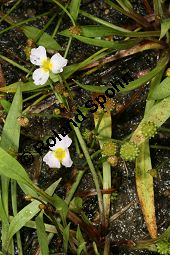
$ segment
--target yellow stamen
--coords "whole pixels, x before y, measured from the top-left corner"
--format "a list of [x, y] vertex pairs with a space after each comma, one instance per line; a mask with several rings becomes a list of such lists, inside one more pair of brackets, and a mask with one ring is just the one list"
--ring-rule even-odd
[[57, 148], [54, 152], [55, 156], [60, 162], [64, 159], [66, 155], [66, 151], [62, 148]]
[[46, 58], [48, 59], [43, 60], [42, 65], [42, 69], [43, 67], [44, 71], [51, 71], [52, 67], [52, 64], [50, 63], [50, 59]]

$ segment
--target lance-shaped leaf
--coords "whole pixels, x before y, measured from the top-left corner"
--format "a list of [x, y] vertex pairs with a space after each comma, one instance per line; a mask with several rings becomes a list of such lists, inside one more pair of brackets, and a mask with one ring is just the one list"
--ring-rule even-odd
[[[13, 155], [16, 155], [17, 151], [18, 151], [20, 134], [20, 127], [17, 121], [17, 118], [21, 115], [22, 109], [22, 96], [21, 91], [19, 86], [18, 85], [17, 90], [10, 108], [3, 128], [0, 145], [1, 146], [0, 150], [2, 150], [1, 148], [9, 152]], [[4, 176], [3, 173], [5, 170], [4, 164], [9, 164], [8, 159], [3, 157], [3, 154], [8, 155], [4, 150], [1, 154], [0, 152], [0, 157], [1, 159], [2, 157], [4, 162], [0, 161], [0, 172], [2, 171], [1, 177], [2, 197], [2, 205], [8, 219], [8, 201], [9, 185], [9, 181], [12, 175]], [[2, 223], [2, 245], [5, 249], [4, 244], [6, 238], [7, 232], [6, 222], [5, 224], [4, 224], [3, 220]], [[12, 250], [12, 245], [11, 248]]]
[[35, 221], [37, 230], [38, 241], [40, 246], [41, 255], [47, 255], [49, 254], [48, 243], [48, 239], [47, 235], [45, 231], [45, 225], [43, 219], [43, 214], [42, 212], [36, 217]]
[[[50, 36], [50, 35], [45, 32], [41, 33], [43, 32], [39, 29], [35, 27], [31, 26], [23, 26], [22, 29], [24, 33], [28, 38], [33, 40], [35, 42], [39, 45], [43, 46], [48, 49], [55, 50], [60, 50], [62, 49], [60, 45], [56, 42], [57, 41]], [[38, 42], [36, 42], [37, 40], [38, 39], [39, 39]], [[40, 40], [39, 38], [40, 36]]]
[[136, 160], [136, 184], [138, 196], [142, 210], [148, 230], [152, 238], [156, 238], [157, 236], [157, 229], [155, 213], [154, 198], [153, 181], [153, 177], [150, 175], [148, 170], [152, 169], [149, 146], [148, 141], [146, 141], [146, 142], [140, 145], [140, 151], [139, 155]]

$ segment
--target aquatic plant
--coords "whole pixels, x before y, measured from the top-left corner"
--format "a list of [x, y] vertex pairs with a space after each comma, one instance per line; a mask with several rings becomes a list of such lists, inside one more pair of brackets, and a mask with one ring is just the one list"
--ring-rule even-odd
[[[150, 148], [169, 151], [169, 147], [157, 144], [155, 134], [169, 132], [169, 128], [164, 125], [170, 116], [170, 83], [169, 66], [170, 38], [169, 31], [170, 27], [169, 10], [166, 1], [143, 1], [143, 12], [136, 10], [131, 0], [99, 1], [105, 6], [102, 18], [98, 12], [93, 12], [87, 7], [91, 2], [78, 0], [62, 1], [53, 0], [45, 1], [45, 12], [41, 13], [41, 5], [43, 1], [37, 1], [34, 16], [34, 11], [30, 15], [30, 10], [22, 16], [23, 20], [15, 19], [12, 13], [23, 7], [23, 1], [3, 1], [0, 13], [2, 27], [0, 35], [7, 37], [11, 32], [15, 42], [19, 43], [14, 52], [1, 46], [0, 58], [2, 62], [0, 69], [0, 120], [3, 125], [0, 143], [0, 172], [1, 178], [0, 209], [2, 254], [13, 254], [17, 248], [19, 255], [24, 254], [23, 239], [20, 233], [26, 227], [35, 229], [37, 236], [35, 243], [37, 254], [47, 255], [53, 253], [62, 252], [66, 254], [98, 254], [110, 255], [113, 248], [145, 249], [163, 254], [169, 254], [169, 233], [165, 239], [165, 233], [169, 232], [169, 228], [159, 237], [158, 233], [155, 212], [153, 177], [150, 173], [151, 169], [160, 169], [170, 158], [156, 166], [152, 166]], [[135, 174], [137, 194], [148, 232], [153, 240], [113, 240], [109, 237], [110, 223], [127, 210], [127, 206], [114, 215], [110, 209], [115, 197], [119, 196], [119, 190], [115, 190], [112, 182], [118, 165], [119, 169], [124, 166], [128, 172], [129, 164], [132, 170], [135, 162]], [[121, 70], [122, 74], [104, 84], [102, 76], [107, 76], [110, 71], [120, 69], [120, 63], [131, 61], [147, 52], [153, 52], [152, 67], [149, 63], [140, 70], [131, 69], [129, 65]], [[139, 117], [129, 128], [127, 123], [124, 128], [122, 113], [129, 117], [131, 113], [135, 116], [138, 103], [140, 106]], [[86, 200], [91, 196], [96, 197], [97, 204], [90, 218], [85, 208]], [[91, 174], [94, 186], [88, 190], [80, 189], [83, 177]], [[109, 20], [104, 16], [113, 11], [125, 21], [121, 26], [114, 22], [111, 16]], [[52, 129], [48, 128], [44, 134], [45, 121], [55, 120]], [[24, 194], [27, 204], [19, 205], [20, 188]], [[6, 77], [7, 85], [3, 73], [4, 63], [10, 65], [9, 72]], [[31, 140], [31, 144], [23, 148], [23, 135]], [[42, 160], [46, 173], [39, 183]], [[88, 50], [82, 50], [79, 57], [78, 52], [80, 45], [88, 45]], [[53, 251], [50, 243], [54, 237], [57, 244]], [[23, 46], [15, 35], [23, 35]], [[34, 143], [41, 145], [40, 154], [35, 148]], [[55, 144], [53, 147], [51, 134], [56, 134]], [[37, 129], [41, 122], [41, 129], [37, 138]], [[19, 54], [19, 49], [25, 52], [25, 56]], [[96, 84], [91, 78], [98, 77]], [[124, 95], [123, 100], [119, 100], [119, 95]], [[31, 63], [39, 67], [36, 71]], [[120, 133], [120, 126], [125, 131]], [[10, 78], [14, 83], [8, 84]], [[48, 175], [53, 177], [48, 181]], [[132, 161], [130, 164], [125, 161]]]

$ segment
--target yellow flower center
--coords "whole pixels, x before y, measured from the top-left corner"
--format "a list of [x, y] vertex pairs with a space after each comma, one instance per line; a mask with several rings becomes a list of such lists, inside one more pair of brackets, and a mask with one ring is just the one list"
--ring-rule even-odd
[[55, 157], [61, 162], [65, 157], [66, 155], [66, 151], [62, 148], [57, 148], [54, 152]]
[[50, 59], [46, 58], [48, 59], [44, 59], [42, 63], [42, 67], [44, 70], [44, 71], [48, 72], [46, 71], [51, 71], [52, 69], [52, 64], [50, 63]]

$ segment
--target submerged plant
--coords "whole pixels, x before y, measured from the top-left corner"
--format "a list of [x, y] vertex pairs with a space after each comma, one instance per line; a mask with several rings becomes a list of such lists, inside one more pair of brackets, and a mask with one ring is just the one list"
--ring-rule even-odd
[[[159, 145], [149, 144], [148, 139], [155, 135], [170, 116], [169, 63], [170, 41], [169, 29], [170, 29], [169, 11], [166, 7], [166, 1], [142, 1], [146, 16], [135, 11], [130, 0], [101, 1], [109, 10], [113, 9], [117, 12], [131, 20], [124, 26], [116, 25], [101, 18], [87, 12], [86, 6], [93, 1], [85, 1], [77, 0], [63, 1], [53, 0], [47, 1], [55, 8], [16, 23], [9, 15], [22, 1], [18, 0], [6, 14], [2, 16], [3, 6], [0, 12], [1, 22], [5, 21], [5, 28], [0, 31], [1, 35], [16, 27], [30, 39], [30, 43], [26, 49], [26, 58], [30, 53], [30, 62], [40, 68], [32, 72], [28, 59], [18, 63], [5, 55], [0, 54], [0, 58], [21, 70], [21, 80], [7, 86], [2, 81], [0, 72], [0, 93], [15, 93], [12, 104], [7, 97], [0, 100], [0, 105], [7, 116], [5, 121], [2, 117], [3, 129], [0, 144], [0, 169], [2, 190], [0, 196], [0, 218], [2, 222], [2, 251], [7, 253], [14, 254], [14, 244], [17, 243], [18, 251], [23, 255], [20, 231], [24, 226], [36, 229], [38, 240], [36, 253], [47, 255], [51, 253], [50, 242], [55, 236], [58, 251], [67, 254], [111, 254], [112, 246], [109, 232], [111, 228], [110, 224], [112, 217], [111, 203], [113, 194], [120, 195], [116, 192], [114, 193], [113, 179], [111, 166], [115, 167], [119, 163], [116, 155], [118, 144], [120, 144], [120, 156], [126, 161], [136, 160], [135, 173], [137, 192], [148, 231], [153, 240], [147, 242], [143, 241], [135, 246], [133, 240], [127, 240], [128, 248], [135, 249], [147, 249], [164, 255], [169, 253], [169, 239], [158, 239], [154, 201], [153, 178], [149, 169], [153, 169], [150, 154], [150, 145], [162, 149]], [[60, 198], [55, 190], [60, 182], [61, 178], [53, 183], [44, 191], [30, 179], [26, 171], [17, 160], [19, 158], [21, 149], [20, 142], [20, 128], [30, 126], [33, 116], [36, 120], [55, 119], [55, 125], [59, 128], [59, 117], [61, 122], [77, 120], [77, 125], [72, 127], [73, 145], [75, 149], [75, 156], [71, 159], [69, 150], [72, 140], [67, 136], [58, 135], [63, 139], [55, 138], [49, 145], [50, 152], [43, 156], [43, 161], [51, 168], [71, 167], [74, 161], [74, 167], [69, 171], [73, 178], [64, 184], [68, 190]], [[113, 99], [115, 93], [119, 102], [119, 93], [126, 93], [131, 92], [127, 97], [136, 104], [136, 98], [143, 98], [149, 89], [144, 115], [134, 131], [122, 140], [116, 140], [116, 134], [112, 132], [117, 123], [117, 116], [129, 107], [130, 103], [116, 107]], [[133, 56], [142, 52], [153, 50], [157, 60], [153, 69], [149, 69], [149, 63], [146, 69], [140, 72], [133, 70], [134, 77], [138, 78], [124, 80], [124, 85], [118, 79], [115, 85], [111, 82], [105, 86], [101, 78], [107, 67], [112, 68], [112, 64], [117, 68], [116, 61], [124, 58], [133, 60]], [[95, 212], [95, 217], [90, 220], [83, 206], [86, 201], [86, 192], [80, 198], [75, 195], [82, 178], [88, 171], [91, 173], [94, 183], [93, 189], [87, 192], [91, 196], [97, 196], [98, 202], [98, 207]], [[30, 200], [28, 204], [17, 212], [17, 183]], [[33, 26], [27, 24], [43, 17], [43, 23], [48, 19], [47, 24], [41, 29]], [[39, 157], [35, 152], [35, 159], [31, 168], [40, 174], [42, 168], [38, 163]], [[89, 52], [87, 58], [83, 58], [85, 52], [75, 52], [83, 43], [88, 45]], [[96, 84], [89, 84], [90, 80], [89, 76], [95, 72], [94, 78], [99, 77]], [[81, 105], [83, 113], [75, 115], [75, 105]], [[114, 242], [113, 247], [117, 246], [121, 249], [124, 241]], [[82, 105], [86, 96], [91, 97], [86, 104], [86, 109]], [[84, 120], [87, 113], [92, 117], [88, 123]], [[74, 53], [74, 58], [70, 60], [71, 65], [66, 65], [71, 54]], [[83, 90], [88, 91], [80, 98], [79, 92]], [[151, 85], [145, 91], [145, 85], [151, 80]], [[88, 25], [83, 25], [83, 18], [88, 19]], [[76, 19], [81, 15], [81, 26]], [[47, 57], [47, 52], [54, 55], [50, 58]], [[82, 85], [83, 79], [88, 83]], [[13, 205], [8, 207], [11, 200]], [[14, 59], [21, 59], [14, 55]], [[58, 41], [64, 44], [59, 46]], [[33, 140], [38, 138], [33, 135]], [[66, 30], [60, 31], [67, 26]], [[77, 40], [82, 43], [76, 44]], [[22, 103], [22, 93], [24, 98]], [[49, 224], [45, 224], [47, 219]], [[100, 94], [97, 98], [96, 93]]]

